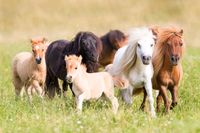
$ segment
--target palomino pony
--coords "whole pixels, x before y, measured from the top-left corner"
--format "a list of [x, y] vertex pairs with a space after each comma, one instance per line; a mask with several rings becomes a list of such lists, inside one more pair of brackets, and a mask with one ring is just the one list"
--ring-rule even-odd
[[111, 64], [114, 58], [114, 56], [117, 50], [122, 47], [126, 45], [127, 43], [127, 38], [128, 38], [124, 33], [119, 30], [111, 30], [100, 38], [101, 39], [103, 48], [101, 54], [99, 58], [99, 63], [100, 65], [105, 67], [106, 65]]
[[66, 78], [67, 82], [72, 83], [73, 83], [73, 85], [72, 89], [75, 95], [76, 99], [77, 109], [81, 111], [82, 109], [82, 105], [84, 100], [95, 99], [97, 99], [102, 96], [103, 93], [108, 97], [112, 104], [112, 108], [114, 113], [117, 113], [118, 107], [119, 106], [117, 98], [114, 95], [114, 83], [112, 77], [109, 73], [105, 72], [89, 73], [86, 72], [86, 67], [80, 63], [82, 62], [82, 56], [69, 55], [71, 56], [65, 56], [66, 65], [66, 69], [67, 73]]
[[[183, 31], [184, 30], [180, 29], [171, 27], [169, 28], [158, 28], [156, 29], [158, 33], [157, 41], [153, 55], [153, 64], [154, 70], [153, 83], [154, 89], [160, 90], [159, 91], [159, 93], [157, 97], [157, 111], [160, 111], [160, 104], [163, 97], [164, 100], [165, 108], [165, 112], [168, 113], [170, 108], [171, 108], [172, 109], [177, 105], [178, 87], [183, 75], [182, 66], [180, 62], [184, 50]], [[172, 102], [171, 107], [170, 107], [170, 103], [168, 98], [167, 95], [167, 89], [169, 90], [172, 96]], [[146, 93], [144, 93], [144, 98], [141, 107], [145, 105]]]
[[35, 39], [31, 39], [31, 44], [33, 53], [27, 52], [22, 52], [16, 55], [13, 60], [12, 67], [13, 79], [13, 83], [15, 88], [15, 92], [17, 97], [20, 96], [21, 92], [23, 87], [25, 87], [25, 90], [29, 98], [29, 102], [33, 101], [32, 100], [32, 96], [35, 91], [37, 91], [38, 95], [41, 97], [43, 96], [44, 92], [44, 86], [46, 75], [46, 69], [45, 56], [45, 52], [47, 48], [48, 45], [45, 38], [33, 38]]
[[87, 71], [88, 72], [93, 72], [97, 71], [98, 67], [98, 59], [100, 55], [102, 48], [101, 40], [95, 35], [93, 33], [89, 32], [79, 32], [76, 36], [74, 40], [70, 41], [62, 40], [55, 41], [50, 44], [47, 50], [46, 55], [47, 73], [46, 84], [47, 88], [47, 92], [50, 98], [53, 98], [56, 90], [59, 95], [61, 95], [60, 88], [58, 83], [58, 79], [61, 79], [63, 82], [62, 88], [63, 86], [64, 97], [66, 94], [68, 84], [65, 80], [65, 77], [67, 73], [66, 68], [65, 59], [64, 61], [65, 55], [75, 54], [76, 55], [82, 55], [83, 59], [82, 61], [85, 65], [86, 63]]
[[155, 37], [151, 29], [144, 27], [140, 28], [137, 28], [132, 30], [129, 35], [128, 41], [128, 45], [125, 46], [121, 48], [116, 52], [112, 66], [108, 72], [110, 72], [112, 76], [120, 78], [123, 80], [127, 80], [129, 83], [128, 89], [123, 90], [122, 93], [123, 99], [128, 103], [132, 103], [132, 94], [136, 94], [136, 93], [140, 92], [142, 87], [145, 87], [149, 100], [149, 101], [151, 116], [154, 117], [156, 116], [153, 103], [154, 103], [154, 101], [152, 93], [152, 85], [151, 81], [153, 74], [153, 68], [151, 60], [153, 52], [155, 41]]

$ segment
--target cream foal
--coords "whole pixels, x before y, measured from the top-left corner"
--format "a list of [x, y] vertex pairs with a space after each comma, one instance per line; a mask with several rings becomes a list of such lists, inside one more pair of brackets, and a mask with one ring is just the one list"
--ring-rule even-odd
[[84, 100], [95, 99], [97, 99], [101, 97], [103, 93], [108, 97], [112, 104], [112, 109], [114, 113], [117, 113], [118, 107], [119, 106], [117, 98], [114, 95], [114, 83], [112, 77], [109, 73], [105, 72], [89, 73], [86, 72], [86, 67], [83, 65], [81, 65], [82, 59], [82, 57], [80, 56], [78, 57], [74, 55], [70, 55], [72, 56], [65, 56], [66, 65], [67, 73], [66, 79], [68, 83], [73, 83], [73, 85], [72, 89], [75, 95], [76, 99], [77, 109], [81, 111], [82, 111], [82, 105]]

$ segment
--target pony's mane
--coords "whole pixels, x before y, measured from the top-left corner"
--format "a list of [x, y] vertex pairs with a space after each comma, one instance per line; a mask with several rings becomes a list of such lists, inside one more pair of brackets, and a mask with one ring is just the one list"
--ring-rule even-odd
[[65, 49], [63, 53], [65, 54], [63, 55], [69, 55], [74, 54], [80, 56], [78, 55], [82, 55], [83, 59], [82, 58], [82, 63], [86, 64], [88, 73], [89, 72], [92, 72], [97, 71], [98, 65], [98, 59], [102, 50], [102, 46], [100, 38], [99, 38], [94, 34], [91, 32], [79, 32], [72, 41], [70, 41], [68, 46]]
[[120, 63], [114, 66], [116, 67], [112, 70], [112, 74], [117, 75], [128, 72], [132, 67], [134, 67], [135, 64], [137, 59], [136, 48], [137, 50], [137, 44], [138, 40], [143, 39], [141, 38], [148, 36], [146, 37], [150, 37], [154, 38], [155, 37], [150, 29], [146, 27], [141, 27], [143, 28], [137, 28], [130, 30], [129, 34], [128, 43], [127, 47], [119, 62]]
[[120, 48], [121, 47], [118, 43], [118, 42], [126, 40], [126, 36], [122, 31], [118, 30], [112, 30], [110, 31], [104, 35], [100, 38], [103, 43], [103, 45], [109, 45], [107, 46], [111, 47], [116, 50]]
[[175, 36], [173, 37], [177, 36], [181, 38], [180, 39], [182, 38], [182, 34], [180, 32], [181, 30], [177, 28], [173, 27], [165, 28], [159, 28], [157, 27], [158, 32], [157, 37], [158, 35], [157, 40], [157, 42], [154, 49], [153, 58], [154, 73], [154, 77], [157, 77], [158, 74], [163, 65], [164, 60], [164, 56], [166, 49], [167, 43], [166, 43], [170, 37]]

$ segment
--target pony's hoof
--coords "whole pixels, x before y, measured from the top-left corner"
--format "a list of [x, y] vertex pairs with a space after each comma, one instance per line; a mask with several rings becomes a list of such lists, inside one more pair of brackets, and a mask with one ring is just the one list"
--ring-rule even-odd
[[175, 102], [171, 104], [170, 109], [171, 110], [173, 110], [174, 107], [177, 106], [177, 102]]
[[152, 118], [156, 118], [157, 117], [155, 112], [152, 112], [151, 115]]

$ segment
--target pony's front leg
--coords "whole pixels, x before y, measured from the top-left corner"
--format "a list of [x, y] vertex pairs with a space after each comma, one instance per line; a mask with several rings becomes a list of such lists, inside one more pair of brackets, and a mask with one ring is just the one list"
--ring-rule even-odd
[[39, 97], [43, 98], [44, 92], [44, 82], [40, 87], [40, 85], [37, 80], [34, 80], [33, 82], [33, 86], [36, 90], [38, 95], [39, 95]]
[[82, 93], [82, 94], [76, 97], [76, 101], [77, 109], [78, 111], [82, 111], [82, 106], [84, 98], [84, 93]]
[[130, 86], [126, 89], [121, 90], [121, 93], [123, 101], [126, 101], [124, 102], [130, 105], [132, 105], [132, 100], [133, 88]]
[[145, 82], [145, 89], [148, 97], [150, 109], [151, 115], [152, 117], [156, 117], [156, 115], [154, 107], [154, 101], [152, 91], [152, 84], [151, 79], [147, 79], [147, 82]]
[[170, 89], [170, 90], [172, 97], [172, 103], [170, 107], [171, 111], [177, 104], [177, 100], [178, 90], [178, 85], [175, 86]]
[[31, 85], [27, 86], [26, 87], [26, 91], [28, 98], [29, 103], [32, 104], [32, 90], [33, 86]]

